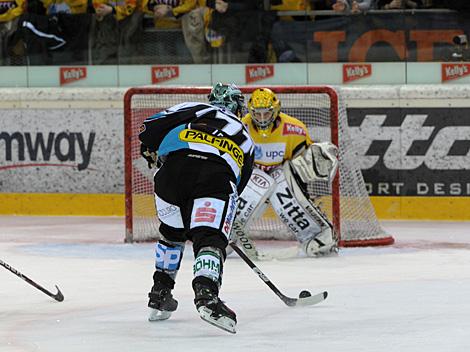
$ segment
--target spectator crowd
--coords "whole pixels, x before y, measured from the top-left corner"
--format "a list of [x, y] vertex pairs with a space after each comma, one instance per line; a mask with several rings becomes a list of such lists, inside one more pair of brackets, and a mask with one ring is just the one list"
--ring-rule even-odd
[[[0, 65], [130, 64], [143, 63], [142, 58], [145, 47], [153, 44], [145, 41], [145, 31], [150, 27], [154, 28], [156, 40], [167, 31], [178, 30], [182, 35], [193, 64], [214, 63], [214, 53], [229, 49], [230, 62], [275, 62], [296, 61], [296, 57], [289, 57], [289, 51], [272, 41], [272, 27], [280, 21], [318, 21], [323, 13], [331, 17], [337, 15], [357, 15], [370, 11], [433, 9], [448, 9], [468, 12], [470, 0], [262, 0], [0, 0]], [[159, 50], [170, 50], [162, 45]]]

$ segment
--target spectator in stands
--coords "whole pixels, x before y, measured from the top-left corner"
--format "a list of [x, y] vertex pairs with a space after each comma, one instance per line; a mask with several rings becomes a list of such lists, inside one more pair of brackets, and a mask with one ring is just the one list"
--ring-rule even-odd
[[93, 0], [93, 10], [95, 13], [91, 34], [92, 50], [92, 64], [130, 64], [135, 62], [136, 57], [138, 50], [138, 44], [142, 36], [142, 25], [143, 15], [141, 11], [136, 11], [137, 1], [133, 0], [116, 1], [114, 0]]
[[[309, 1], [301, 0], [271, 0], [271, 10], [277, 11], [281, 11], [280, 16], [278, 16], [278, 21], [274, 22], [271, 38], [271, 46], [275, 57], [274, 62], [284, 63], [287, 62], [300, 62], [301, 60], [297, 55], [305, 52], [305, 41], [303, 40], [305, 29], [305, 21], [310, 21], [314, 18], [306, 13], [313, 9]], [[305, 12], [305, 15], [287, 16], [283, 15], [282, 11], [295, 11], [298, 13]], [[288, 41], [282, 38], [288, 38], [293, 39]], [[288, 35], [284, 34], [288, 31]]]
[[379, 0], [377, 2], [377, 8], [382, 9], [390, 10], [395, 9], [412, 9], [421, 8], [423, 5], [423, 0]]
[[181, 28], [182, 30], [185, 43], [191, 54], [194, 63], [210, 63], [210, 54], [208, 50], [208, 46], [204, 34], [204, 18], [205, 0], [143, 0], [142, 7], [144, 12], [153, 15], [155, 27], [162, 29]]
[[0, 65], [6, 64], [10, 64], [9, 55], [9, 40], [14, 33], [16, 31], [19, 17], [24, 11], [25, 5], [25, 0], [0, 0]]
[[468, 0], [433, 0], [433, 7], [438, 8], [455, 10], [460, 12], [464, 12], [468, 13], [470, 10], [470, 1]]
[[206, 23], [205, 18], [208, 11], [205, 0], [199, 0], [195, 8], [182, 17], [182, 27], [185, 43], [191, 54], [194, 64], [207, 64], [211, 63], [211, 54], [209, 49], [209, 45], [206, 39], [205, 33], [206, 29]]
[[256, 62], [259, 60], [253, 57], [255, 51], [253, 47], [258, 41], [266, 41], [259, 37], [265, 35], [266, 31], [264, 12], [264, 4], [262, 0], [207, 0], [206, 5], [212, 10], [209, 22], [208, 29], [219, 35], [217, 45], [221, 44], [223, 48], [229, 49], [224, 61], [226, 63], [235, 63]]
[[18, 36], [23, 42], [30, 65], [44, 65], [53, 64], [57, 65], [66, 64], [72, 65], [87, 64], [88, 60], [88, 38], [90, 21], [90, 17], [87, 13], [88, 5], [88, 0], [29, 0], [27, 11], [20, 17], [18, 27], [19, 34]]
[[335, 12], [344, 13], [348, 13], [356, 14], [364, 12], [369, 10], [373, 8], [372, 0], [338, 0], [332, 4], [331, 7]]

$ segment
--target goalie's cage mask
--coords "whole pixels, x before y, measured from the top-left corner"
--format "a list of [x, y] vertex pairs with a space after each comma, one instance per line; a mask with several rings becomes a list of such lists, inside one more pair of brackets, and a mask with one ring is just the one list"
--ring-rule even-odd
[[242, 117], [244, 108], [244, 97], [241, 91], [236, 85], [232, 84], [227, 84], [217, 83], [212, 89], [208, 97], [208, 100], [210, 104], [227, 108], [239, 117]]
[[281, 105], [279, 100], [273, 91], [269, 89], [265, 88], [261, 88], [255, 90], [252, 94], [248, 103], [248, 106], [252, 120], [255, 126], [262, 130], [265, 130], [269, 128], [277, 117], [280, 111]]

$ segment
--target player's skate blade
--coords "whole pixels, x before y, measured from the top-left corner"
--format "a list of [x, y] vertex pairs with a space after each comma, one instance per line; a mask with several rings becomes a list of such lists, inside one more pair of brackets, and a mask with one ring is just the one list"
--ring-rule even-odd
[[202, 307], [197, 308], [201, 318], [202, 319], [210, 324], [215, 326], [230, 333], [235, 334], [236, 332], [236, 321], [226, 316], [219, 316], [218, 318], [212, 315], [214, 312], [209, 308], [205, 306], [200, 306]]
[[148, 319], [151, 322], [156, 321], [160, 321], [169, 319], [172, 313], [173, 312], [167, 311], [163, 311], [151, 308], [151, 309]]

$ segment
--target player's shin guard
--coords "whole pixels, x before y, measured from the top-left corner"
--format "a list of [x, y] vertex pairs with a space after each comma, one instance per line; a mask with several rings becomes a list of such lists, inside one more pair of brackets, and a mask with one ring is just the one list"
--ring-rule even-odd
[[197, 254], [193, 267], [194, 277], [192, 285], [195, 293], [195, 297], [194, 302], [199, 313], [202, 319], [213, 325], [231, 333], [235, 333], [236, 321], [236, 314], [223, 303], [218, 296], [219, 290], [222, 280], [222, 272], [223, 264], [222, 253], [218, 248], [210, 247], [203, 247]]
[[160, 240], [156, 245], [156, 262], [155, 266], [156, 270], [153, 276], [154, 283], [149, 295], [149, 301], [148, 305], [151, 309], [149, 317], [149, 321], [165, 320], [171, 316], [171, 313], [177, 309], [178, 303], [173, 297], [171, 292], [174, 287], [176, 275], [180, 265], [184, 249], [184, 243], [164, 241], [166, 240]]

